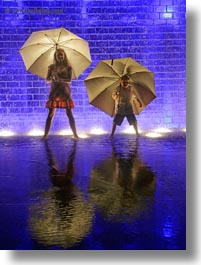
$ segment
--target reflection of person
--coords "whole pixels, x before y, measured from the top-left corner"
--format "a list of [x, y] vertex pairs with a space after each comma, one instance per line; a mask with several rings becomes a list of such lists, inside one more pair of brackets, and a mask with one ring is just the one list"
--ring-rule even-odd
[[132, 102], [135, 100], [139, 106], [140, 107], [142, 107], [142, 103], [140, 101], [137, 97], [131, 85], [130, 84], [130, 80], [128, 75], [125, 75], [121, 77], [120, 84], [115, 90], [112, 94], [112, 97], [115, 101], [115, 116], [114, 116], [112, 129], [111, 136], [113, 136], [116, 129], [116, 125], [120, 126], [122, 124], [124, 117], [126, 117], [130, 125], [133, 125], [134, 129], [135, 129], [136, 135], [139, 135], [137, 123], [137, 120], [135, 116]]
[[65, 170], [63, 170], [63, 171], [59, 169], [56, 161], [49, 147], [48, 142], [46, 142], [46, 149], [48, 157], [50, 169], [49, 173], [50, 175], [51, 181], [53, 185], [54, 186], [64, 190], [67, 188], [72, 190], [74, 185], [73, 184], [72, 180], [74, 175], [74, 162], [76, 151], [76, 142], [75, 142], [69, 155], [68, 158]]
[[48, 163], [50, 167], [49, 173], [51, 182], [53, 187], [51, 187], [46, 191], [38, 194], [37, 200], [33, 202], [30, 208], [29, 228], [32, 234], [32, 238], [41, 244], [46, 249], [67, 249], [74, 246], [74, 244], [78, 244], [91, 230], [93, 218], [93, 207], [85, 198], [73, 182], [75, 174], [74, 161], [75, 163], [76, 149], [77, 141], [73, 141], [73, 144], [68, 155], [67, 164], [65, 169], [61, 170], [55, 158], [54, 154], [51, 150], [49, 141], [45, 141], [45, 145], [48, 158]]
[[117, 150], [113, 142], [112, 148], [113, 146], [113, 154], [115, 162], [114, 178], [114, 182], [115, 182], [122, 187], [125, 192], [133, 190], [133, 191], [138, 192], [141, 194], [148, 195], [152, 194], [155, 188], [155, 175], [152, 171], [150, 167], [145, 165], [139, 158], [138, 155], [138, 142], [136, 139], [134, 152], [128, 152], [128, 155], [126, 156], [120, 152], [120, 154]]
[[152, 198], [154, 196], [156, 177], [151, 168], [143, 163], [138, 154], [138, 137], [135, 140], [128, 143], [128, 149], [125, 144], [116, 144], [112, 139], [112, 156], [97, 166], [92, 170], [89, 188], [90, 198], [96, 206], [103, 213], [105, 217], [110, 219], [115, 217], [115, 220], [132, 217], [141, 214], [143, 210], [149, 207], [150, 200], [148, 197]]
[[67, 57], [63, 49], [57, 49], [54, 55], [54, 63], [48, 67], [48, 71], [46, 80], [51, 82], [51, 87], [48, 102], [47, 100], [46, 106], [49, 110], [48, 116], [47, 116], [44, 135], [43, 139], [47, 139], [48, 134], [51, 127], [54, 116], [57, 108], [64, 108], [68, 117], [70, 126], [73, 132], [74, 138], [78, 138], [75, 122], [72, 112], [72, 108], [74, 107], [74, 103], [72, 99], [70, 87], [70, 83], [72, 78], [72, 69], [68, 62]]

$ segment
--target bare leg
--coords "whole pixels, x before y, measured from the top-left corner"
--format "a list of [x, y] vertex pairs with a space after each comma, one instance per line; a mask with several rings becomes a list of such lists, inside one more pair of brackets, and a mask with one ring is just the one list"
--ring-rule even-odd
[[67, 108], [66, 110], [67, 118], [68, 116], [70, 126], [74, 136], [74, 138], [77, 138], [75, 139], [79, 138], [77, 134], [77, 132], [74, 118], [72, 112], [72, 110]]
[[55, 108], [49, 108], [49, 112], [46, 120], [45, 130], [44, 134], [43, 139], [47, 139], [49, 131], [51, 127], [52, 123], [52, 121], [54, 117], [56, 110]]
[[117, 124], [113, 123], [111, 135], [110, 134], [111, 138], [113, 136], [116, 129], [116, 125]]
[[133, 126], [137, 136], [139, 135], [138, 128], [137, 121], [136, 121]]

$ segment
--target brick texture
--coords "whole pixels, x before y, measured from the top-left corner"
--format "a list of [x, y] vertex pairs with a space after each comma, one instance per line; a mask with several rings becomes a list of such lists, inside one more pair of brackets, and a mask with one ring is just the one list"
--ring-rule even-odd
[[[43, 130], [47, 114], [45, 106], [49, 91], [49, 85], [42, 79], [26, 71], [25, 67], [19, 52], [20, 48], [33, 31], [63, 27], [85, 39], [89, 42], [92, 60], [92, 64], [79, 78], [72, 83], [72, 91], [75, 107], [73, 111], [78, 130], [88, 131], [94, 127], [100, 127], [107, 131], [111, 129], [112, 118], [89, 104], [84, 80], [100, 60], [123, 57], [131, 57], [155, 73], [155, 82], [157, 97], [137, 118], [140, 130], [147, 130], [161, 127], [179, 130], [186, 127], [186, 6], [186, 2], [181, 0], [121, 0], [109, 1], [73, 0], [69, 1], [59, 0], [39, 1], [19, 0], [11, 1], [5, 0], [0, 2], [0, 118], [0, 129], [9, 129], [23, 135], [30, 130], [36, 128]], [[57, 110], [53, 125], [52, 132], [56, 132], [61, 129], [68, 129], [69, 125], [64, 110]], [[127, 127], [127, 121], [124, 121], [122, 128]]]

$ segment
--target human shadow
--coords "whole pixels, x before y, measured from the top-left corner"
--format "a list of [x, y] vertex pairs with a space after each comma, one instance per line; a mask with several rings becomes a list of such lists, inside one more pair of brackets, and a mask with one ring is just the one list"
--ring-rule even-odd
[[47, 140], [45, 146], [47, 154], [49, 169], [49, 175], [52, 186], [49, 190], [43, 193], [35, 204], [33, 204], [30, 210], [30, 215], [29, 226], [33, 236], [33, 239], [40, 245], [40, 249], [66, 249], [71, 248], [82, 240], [89, 232], [92, 226], [93, 212], [93, 208], [76, 185], [74, 184], [73, 179], [75, 175], [75, 163], [77, 142], [73, 140], [73, 144], [69, 150], [65, 170], [60, 170], [58, 162], [53, 154], [53, 153]]
[[115, 219], [115, 221], [120, 220], [131, 219], [135, 216], [138, 216], [149, 207], [150, 204], [154, 195], [155, 190], [156, 176], [150, 167], [143, 162], [138, 153], [138, 139], [133, 139], [133, 140], [126, 151], [121, 144], [116, 144], [113, 139], [111, 143], [112, 147], [112, 154], [110, 158], [101, 163], [91, 171], [91, 179], [89, 188], [89, 192], [91, 200], [102, 213], [106, 219]]

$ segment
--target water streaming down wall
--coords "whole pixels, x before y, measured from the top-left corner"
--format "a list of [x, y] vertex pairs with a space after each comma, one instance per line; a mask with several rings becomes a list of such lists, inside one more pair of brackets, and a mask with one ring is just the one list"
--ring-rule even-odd
[[[72, 83], [72, 91], [75, 104], [74, 114], [78, 130], [90, 131], [96, 125], [107, 131], [111, 129], [112, 118], [89, 104], [84, 81], [87, 76], [100, 60], [122, 57], [131, 57], [155, 73], [155, 82], [157, 97], [142, 113], [138, 118], [140, 130], [146, 130], [157, 128], [164, 128], [180, 130], [186, 127], [186, 75], [185, 71], [186, 67], [186, 20], [185, 16], [186, 10], [186, 3], [182, 0], [138, 0], [106, 1], [102, 0], [96, 1], [85, 0], [57, 1], [21, 1], [12, 1], [7, 0], [1, 1], [0, 32], [0, 130], [5, 129], [13, 131], [19, 134], [23, 134], [33, 129], [39, 129], [43, 130], [47, 112], [45, 105], [48, 96], [49, 86], [45, 81], [34, 75], [27, 72], [19, 52], [20, 48], [33, 31], [55, 28], [62, 26], [88, 41], [91, 50], [92, 64], [79, 78]], [[60, 130], [69, 128], [64, 111], [58, 109], [51, 132], [56, 132]], [[123, 124], [122, 129], [127, 126], [126, 120]]]

